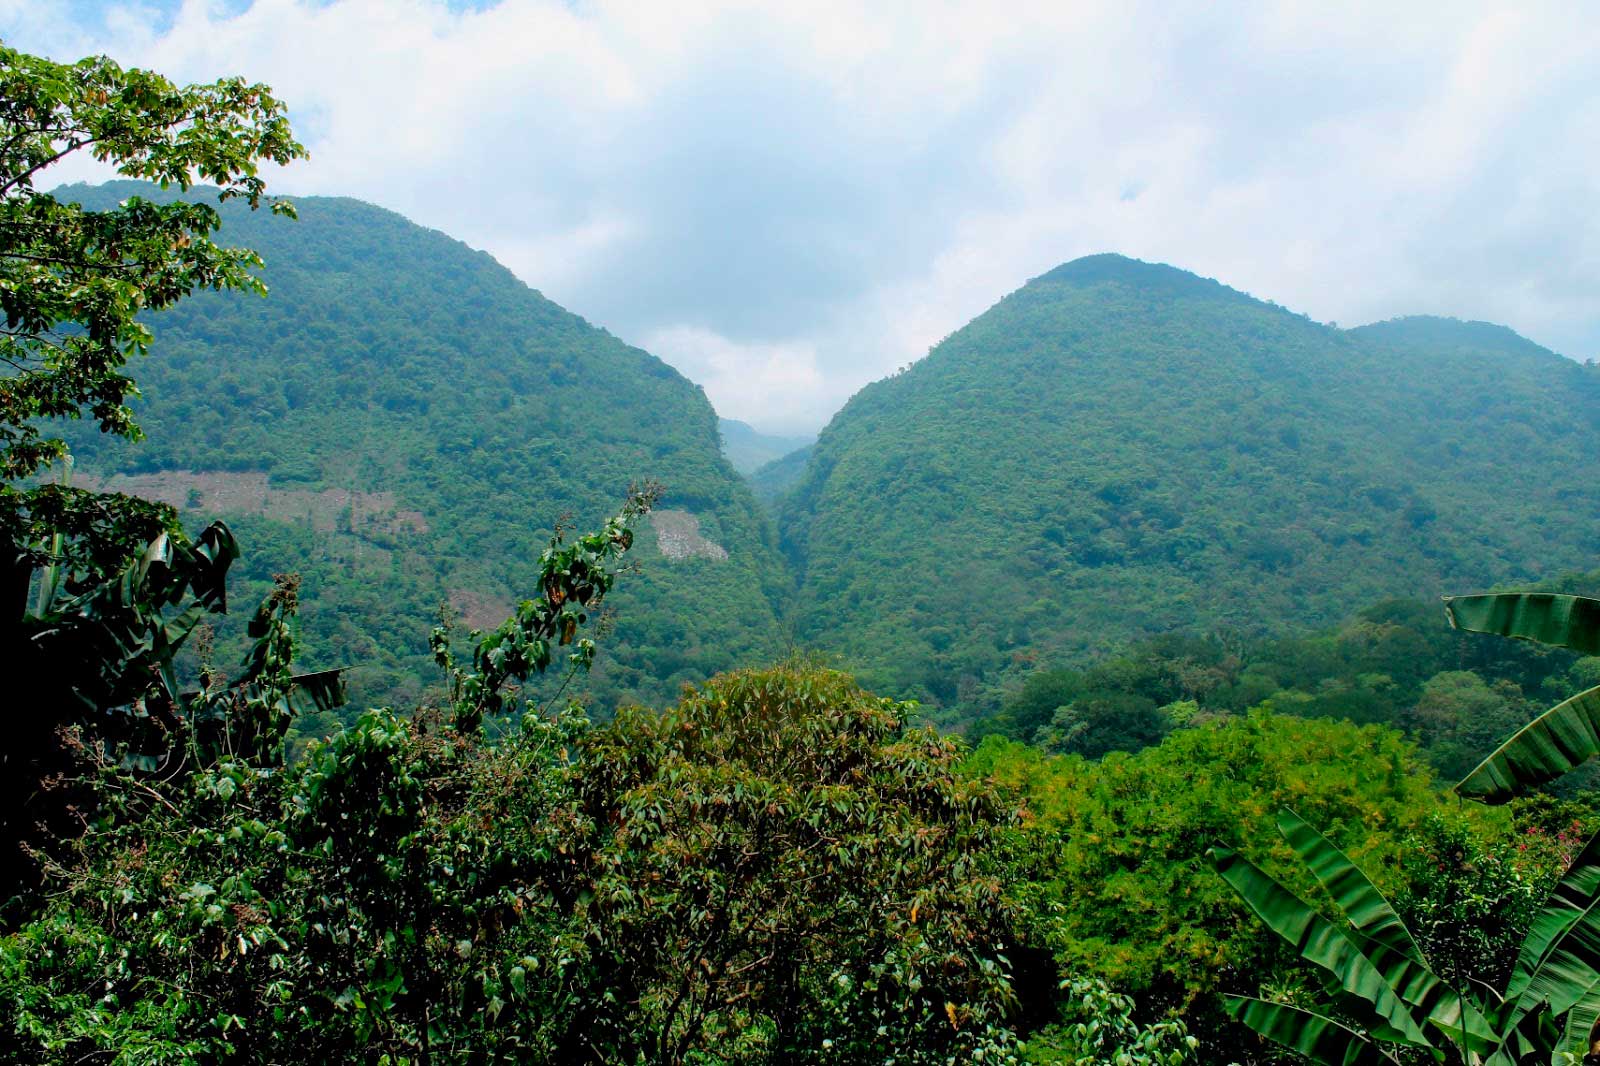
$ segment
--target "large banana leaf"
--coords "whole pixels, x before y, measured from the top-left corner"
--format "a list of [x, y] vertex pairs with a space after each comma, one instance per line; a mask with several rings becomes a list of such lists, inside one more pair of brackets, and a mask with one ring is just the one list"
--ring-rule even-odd
[[1447, 597], [1443, 600], [1451, 625], [1462, 630], [1495, 634], [1571, 648], [1587, 655], [1600, 655], [1600, 599], [1545, 593], [1502, 593]]
[[1527, 789], [1558, 778], [1600, 753], [1600, 686], [1580, 693], [1545, 712], [1516, 732], [1456, 786], [1456, 792], [1490, 803], [1504, 803]]
[[1229, 995], [1225, 1001], [1225, 1008], [1229, 1014], [1265, 1038], [1299, 1053], [1321, 1066], [1368, 1066], [1372, 1064], [1393, 1064], [1394, 1060], [1363, 1034], [1325, 1016], [1294, 1006], [1257, 998]]
[[1280, 833], [1300, 857], [1354, 927], [1368, 938], [1419, 963], [1425, 962], [1422, 952], [1388, 901], [1359, 868], [1335, 845], [1291, 810], [1285, 809], [1279, 813], [1278, 824]]
[[297, 714], [303, 714], [315, 710], [333, 710], [344, 705], [347, 697], [342, 667], [328, 670], [293, 675], [290, 679], [290, 690], [287, 698], [291, 709]]
[[1511, 1005], [1510, 1019], [1512, 1026], [1545, 1003], [1556, 1017], [1589, 998], [1600, 981], [1600, 834], [1583, 848], [1532, 923], [1507, 986], [1506, 999]]
[[1565, 1019], [1565, 1033], [1562, 1043], [1564, 1048], [1588, 1050], [1596, 1036], [1596, 1027], [1600, 1025], [1600, 997], [1592, 989], [1590, 994], [1576, 1004]]
[[1540, 1003], [1536, 1008], [1525, 1015], [1509, 1031], [1503, 1044], [1484, 1060], [1483, 1066], [1549, 1066], [1553, 1059], [1552, 1050], [1562, 1044], [1562, 1032], [1547, 1003]]
[[[1214, 848], [1210, 853], [1217, 870], [1267, 926], [1295, 947], [1302, 957], [1329, 972], [1349, 996], [1365, 1005], [1404, 1042], [1421, 1048], [1432, 1046], [1384, 973], [1367, 956], [1362, 947], [1373, 943], [1347, 933], [1232, 849]], [[1389, 959], [1402, 958], [1390, 952]]]
[[1285, 809], [1278, 816], [1279, 830], [1360, 935], [1354, 940], [1401, 1000], [1421, 1010], [1421, 1015], [1457, 1040], [1465, 1038], [1476, 1050], [1486, 1050], [1498, 1043], [1498, 1036], [1476, 1006], [1432, 972], [1421, 950], [1387, 900], [1359, 868], [1330, 841], [1291, 810]]

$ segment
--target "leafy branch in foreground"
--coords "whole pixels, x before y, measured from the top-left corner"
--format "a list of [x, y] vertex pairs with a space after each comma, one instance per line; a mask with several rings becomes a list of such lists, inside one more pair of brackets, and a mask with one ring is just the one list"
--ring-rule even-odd
[[[119, 494], [92, 492], [42, 478], [52, 464], [69, 458], [64, 440], [48, 433], [64, 419], [91, 417], [103, 432], [137, 440], [141, 432], [126, 401], [138, 391], [124, 369], [129, 359], [148, 351], [152, 335], [139, 316], [174, 305], [197, 289], [266, 291], [252, 271], [263, 263], [252, 251], [213, 243], [220, 215], [208, 204], [128, 199], [112, 210], [90, 211], [34, 187], [55, 163], [83, 152], [124, 175], [188, 189], [196, 181], [213, 182], [221, 200], [239, 198], [255, 209], [266, 195], [259, 163], [285, 164], [306, 154], [293, 137], [282, 105], [265, 87], [234, 79], [187, 86], [98, 57], [63, 65], [0, 45], [0, 672], [18, 686], [22, 724], [0, 757], [0, 899], [29, 866], [26, 839], [49, 842], [80, 829], [92, 812], [65, 782], [109, 745], [121, 745], [134, 717], [152, 718], [163, 731], [177, 731], [182, 707], [172, 660], [204, 614], [224, 609], [223, 580], [237, 549], [226, 527], [216, 523], [190, 542], [171, 507]], [[42, 569], [38, 602], [30, 611], [30, 588]], [[291, 206], [276, 202], [273, 212], [293, 215]]]
[[518, 697], [506, 689], [548, 669], [558, 648], [572, 646], [568, 661], [574, 671], [590, 668], [596, 648], [592, 639], [579, 635], [589, 616], [610, 590], [616, 578], [614, 564], [633, 544], [632, 523], [651, 509], [661, 492], [660, 487], [652, 483], [631, 491], [621, 511], [599, 531], [568, 541], [559, 529], [539, 557], [539, 598], [520, 601], [511, 617], [487, 635], [471, 632], [475, 646], [471, 667], [458, 662], [453, 653], [448, 626], [437, 626], [430, 635], [430, 646], [438, 664], [447, 674], [457, 730], [466, 733], [477, 731], [486, 715], [514, 712]]
[[1229, 1013], [1261, 1035], [1326, 1066], [1405, 1062], [1405, 1048], [1423, 1052], [1436, 1061], [1471, 1066], [1502, 1066], [1551, 1061], [1556, 1052], [1588, 1036], [1600, 1009], [1600, 836], [1588, 841], [1535, 918], [1504, 988], [1473, 979], [1453, 982], [1439, 975], [1417, 940], [1367, 875], [1321, 834], [1292, 812], [1284, 809], [1278, 819], [1280, 833], [1330, 897], [1340, 917], [1335, 922], [1231, 849], [1217, 848], [1211, 854], [1219, 872], [1264, 923], [1328, 976], [1325, 1001], [1308, 1005], [1244, 996], [1227, 997]]
[[[0, 46], [0, 361], [7, 369], [0, 383], [0, 527], [10, 539], [6, 609], [25, 595], [31, 569], [49, 561], [42, 547], [69, 520], [85, 525], [95, 514], [116, 521], [118, 511], [143, 510], [146, 523], [170, 510], [120, 497], [54, 487], [23, 488], [17, 485], [66, 455], [65, 442], [44, 432], [49, 420], [92, 415], [103, 431], [136, 440], [140, 432], [126, 401], [137, 389], [122, 369], [130, 357], [148, 352], [152, 334], [138, 316], [173, 305], [196, 289], [267, 291], [252, 271], [263, 263], [250, 249], [220, 247], [210, 238], [221, 223], [215, 207], [182, 201], [160, 204], [132, 197], [112, 211], [90, 211], [34, 189], [35, 180], [61, 159], [84, 151], [124, 175], [188, 189], [197, 179], [215, 183], [220, 199], [240, 198], [254, 208], [266, 197], [260, 162], [285, 164], [307, 154], [293, 138], [283, 106], [266, 87], [230, 78], [207, 85], [179, 86], [152, 72], [123, 68], [103, 56], [63, 65]], [[91, 540], [69, 540], [66, 552], [97, 545]], [[293, 215], [291, 204], [272, 203], [275, 213]], [[103, 564], [104, 555], [76, 552]]]
[[[1506, 741], [1455, 787], [1459, 793], [1493, 803], [1505, 802], [1526, 788], [1541, 786], [1580, 766], [1600, 752], [1600, 689], [1600, 685], [1576, 694], [1537, 717]], [[1467, 631], [1488, 633], [1568, 648], [1590, 656], [1600, 654], [1600, 600], [1576, 596], [1526, 592], [1446, 597], [1445, 608], [1452, 626]]]

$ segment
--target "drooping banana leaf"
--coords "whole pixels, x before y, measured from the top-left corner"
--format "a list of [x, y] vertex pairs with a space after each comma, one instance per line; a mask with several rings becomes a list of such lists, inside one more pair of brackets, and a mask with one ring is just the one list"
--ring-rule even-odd
[[[1323, 917], [1319, 912], [1232, 849], [1213, 848], [1210, 855], [1219, 873], [1268, 927], [1295, 947], [1302, 957], [1329, 972], [1352, 999], [1365, 1004], [1378, 1020], [1392, 1028], [1402, 1041], [1418, 1047], [1433, 1047], [1382, 971], [1365, 954], [1362, 944], [1377, 946], [1370, 941], [1360, 940]], [[1403, 958], [1391, 951], [1389, 959]]]
[[1600, 600], [1575, 596], [1530, 592], [1487, 594], [1445, 597], [1445, 609], [1453, 627], [1467, 631], [1489, 633], [1570, 648], [1588, 655], [1600, 655]]
[[1495, 1052], [1484, 1059], [1484, 1066], [1547, 1066], [1552, 1062], [1554, 1050], [1561, 1045], [1562, 1031], [1548, 1005], [1542, 1002], [1525, 1015], [1507, 1033], [1503, 1043]]
[[1494, 1031], [1476, 1007], [1432, 972], [1421, 950], [1388, 901], [1359, 868], [1330, 841], [1291, 810], [1285, 808], [1278, 816], [1279, 830], [1360, 935], [1357, 944], [1403, 1001], [1421, 1010], [1420, 1016], [1459, 1039], [1464, 1028], [1467, 1041], [1477, 1050], [1486, 1050], [1498, 1040]]
[[1600, 989], [1592, 988], [1588, 994], [1575, 1005], [1569, 1013], [1565, 1021], [1565, 1033], [1562, 1043], [1563, 1047], [1570, 1050], [1588, 1051], [1596, 1037], [1596, 1028], [1600, 1023]]
[[1492, 753], [1455, 787], [1457, 792], [1490, 803], [1504, 803], [1529, 788], [1544, 784], [1569, 772], [1600, 753], [1600, 686], [1580, 693], [1548, 710], [1523, 727]]
[[347, 700], [343, 668], [292, 675], [288, 699], [291, 709], [298, 715], [318, 710], [323, 711], [334, 710], [344, 705]]
[[1579, 853], [1531, 926], [1507, 987], [1506, 998], [1511, 1005], [1508, 1021], [1513, 1026], [1544, 1004], [1554, 1015], [1560, 1016], [1587, 998], [1600, 980], [1600, 834]]
[[1225, 998], [1225, 1010], [1234, 1018], [1267, 1039], [1295, 1051], [1321, 1066], [1368, 1066], [1372, 1064], [1392, 1064], [1393, 1060], [1363, 1034], [1323, 1015], [1291, 1005], [1250, 997], [1230, 995]]
[[1335, 845], [1290, 809], [1279, 812], [1278, 825], [1280, 833], [1300, 857], [1354, 927], [1369, 939], [1421, 963], [1426, 963], [1422, 952], [1389, 902], [1358, 867]]

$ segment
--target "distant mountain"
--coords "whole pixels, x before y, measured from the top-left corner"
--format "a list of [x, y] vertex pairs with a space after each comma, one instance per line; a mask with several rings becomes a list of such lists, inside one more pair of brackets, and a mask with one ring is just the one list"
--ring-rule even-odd
[[[788, 587], [769, 521], [721, 453], [716, 417], [700, 390], [664, 363], [546, 300], [482, 252], [358, 200], [298, 198], [298, 223], [228, 206], [220, 240], [255, 248], [265, 257], [269, 299], [204, 293], [153, 319], [154, 355], [132, 368], [145, 396], [136, 405], [149, 440], [131, 446], [80, 428], [71, 434], [81, 478], [170, 500], [193, 522], [220, 515], [239, 531], [245, 550], [234, 600], [245, 612], [276, 570], [301, 571], [308, 664], [355, 666], [356, 702], [410, 702], [435, 676], [425, 638], [440, 603], [481, 628], [499, 623], [517, 599], [533, 594], [534, 561], [553, 525], [564, 517], [582, 531], [616, 510], [631, 483], [652, 477], [667, 486], [662, 508], [641, 532], [635, 553], [643, 571], [623, 576], [611, 605], [618, 620], [593, 677], [577, 685], [600, 705], [668, 697], [683, 683], [780, 649], [776, 604]], [[57, 195], [97, 207], [152, 188], [123, 183], [58, 190]]]
[[981, 705], [1035, 663], [1110, 648], [1140, 633], [1179, 628], [1254, 631], [1331, 623], [1384, 596], [1425, 596], [1594, 566], [1600, 538], [1600, 368], [1575, 364], [1496, 325], [1410, 318], [1344, 332], [1175, 268], [1104, 254], [1074, 261], [1033, 280], [959, 331], [906, 371], [861, 390], [824, 430], [782, 511], [780, 534], [801, 583], [793, 616], [799, 636], [856, 668], [871, 687], [946, 704]]
[[719, 424], [724, 453], [735, 470], [748, 477], [765, 465], [806, 447], [815, 442], [815, 435], [791, 436], [778, 436], [761, 433], [743, 421], [721, 418]]
[[814, 444], [809, 444], [782, 457], [768, 462], [747, 476], [747, 480], [758, 498], [770, 506], [777, 505], [803, 478]]

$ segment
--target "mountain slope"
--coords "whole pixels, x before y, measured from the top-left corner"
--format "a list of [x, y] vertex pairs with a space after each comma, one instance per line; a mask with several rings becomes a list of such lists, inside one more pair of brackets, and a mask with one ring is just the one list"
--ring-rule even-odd
[[815, 440], [814, 436], [785, 437], [761, 433], [745, 422], [723, 418], [719, 422], [724, 453], [735, 470], [748, 477], [762, 467], [809, 445]]
[[[369, 204], [343, 199], [304, 198], [297, 223], [229, 207], [219, 239], [256, 248], [267, 261], [268, 300], [203, 293], [153, 320], [155, 354], [132, 368], [145, 396], [136, 406], [149, 440], [131, 446], [79, 431], [72, 436], [81, 471], [107, 485], [169, 498], [193, 520], [220, 514], [243, 539], [241, 605], [278, 569], [303, 572], [308, 662], [356, 666], [357, 701], [407, 701], [434, 678], [425, 641], [437, 604], [449, 603], [473, 625], [492, 626], [525, 594], [549, 529], [565, 514], [581, 530], [616, 510], [631, 482], [655, 478], [667, 486], [662, 508], [636, 542], [642, 573], [624, 575], [612, 602], [619, 623], [587, 688], [601, 703], [668, 696], [682, 683], [778, 648], [774, 600], [786, 586], [767, 519], [721, 453], [716, 416], [699, 390], [667, 365], [542, 298], [487, 255]], [[121, 183], [57, 191], [93, 206], [152, 189]]]
[[773, 459], [746, 476], [757, 498], [770, 506], [776, 505], [803, 478], [814, 444], [808, 444], [779, 458]]
[[1137, 633], [1191, 627], [1247, 630], [1336, 621], [1361, 605], [1391, 595], [1422, 595], [1592, 565], [1600, 526], [1600, 487], [1591, 474], [1600, 443], [1596, 373], [1501, 330], [1457, 323], [1395, 323], [1342, 332], [1177, 269], [1110, 255], [1071, 262], [1027, 284], [938, 346], [923, 362], [859, 392], [823, 432], [779, 522], [786, 547], [802, 578], [795, 616], [799, 637], [839, 655], [872, 686], [952, 704], [983, 705], [1007, 679], [1040, 660], [1111, 647]]

